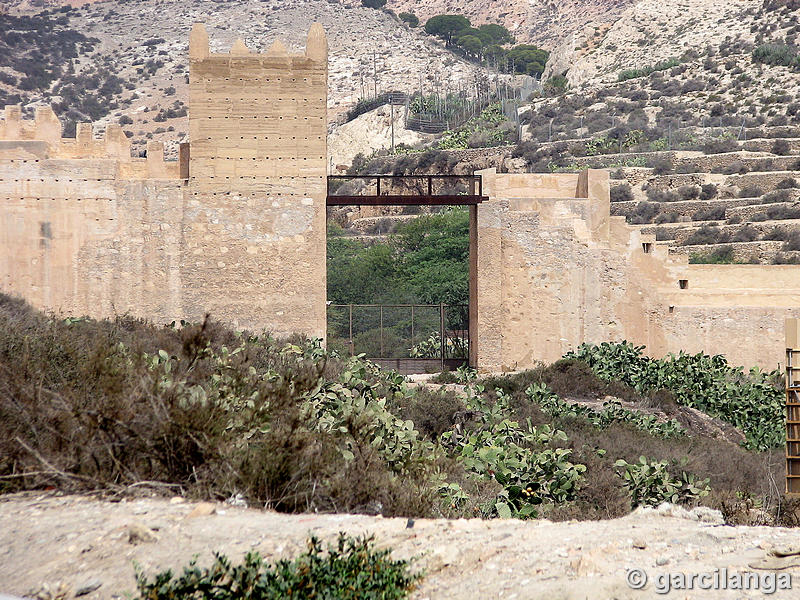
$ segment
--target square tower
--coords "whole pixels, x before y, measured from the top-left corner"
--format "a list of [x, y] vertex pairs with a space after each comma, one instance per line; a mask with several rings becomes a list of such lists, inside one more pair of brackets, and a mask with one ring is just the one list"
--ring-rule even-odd
[[206, 27], [196, 23], [190, 36], [190, 156], [183, 230], [185, 246], [182, 262], [185, 313], [191, 318], [200, 318], [206, 312], [240, 327], [256, 330], [267, 329], [278, 335], [297, 333], [325, 337], [325, 226], [327, 159], [327, 39], [320, 24], [311, 26], [304, 54], [290, 54], [279, 40], [264, 54], [253, 53], [238, 39], [227, 54], [210, 53]]

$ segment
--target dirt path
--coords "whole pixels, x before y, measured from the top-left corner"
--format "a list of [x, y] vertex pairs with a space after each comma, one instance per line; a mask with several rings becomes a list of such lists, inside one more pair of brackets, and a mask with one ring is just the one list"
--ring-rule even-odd
[[[410, 529], [406, 520], [356, 515], [286, 515], [225, 505], [198, 505], [160, 499], [131, 500], [114, 503], [76, 496], [61, 497], [28, 495], [0, 497], [0, 593], [25, 595], [47, 584], [52, 591], [61, 583], [73, 591], [64, 597], [71, 599], [80, 588], [100, 587], [81, 598], [123, 598], [134, 591], [133, 560], [150, 572], [170, 567], [182, 567], [197, 553], [201, 564], [208, 564], [214, 551], [222, 551], [236, 560], [251, 549], [271, 558], [292, 556], [303, 550], [308, 533], [332, 541], [339, 531], [374, 534], [379, 545], [392, 547], [396, 558], [421, 557], [416, 563], [428, 573], [413, 599], [488, 598], [546, 599], [739, 598], [762, 597], [762, 593], [707, 591], [656, 593], [656, 574], [669, 572], [702, 573], [721, 568], [750, 571], [748, 563], [763, 557], [771, 547], [800, 543], [800, 530], [777, 528], [723, 526], [712, 510], [691, 514], [674, 507], [636, 512], [624, 518], [610, 521], [553, 523], [545, 520], [523, 522], [512, 520], [417, 520]], [[645, 590], [631, 590], [626, 582], [627, 569], [638, 567], [647, 571], [651, 579]], [[800, 569], [795, 569], [795, 592], [777, 592], [769, 598], [800, 598]]]

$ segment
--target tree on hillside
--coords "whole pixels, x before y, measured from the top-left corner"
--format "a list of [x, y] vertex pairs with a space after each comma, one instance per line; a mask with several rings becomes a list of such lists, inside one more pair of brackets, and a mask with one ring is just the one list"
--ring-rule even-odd
[[503, 26], [496, 24], [485, 24], [478, 26], [479, 36], [485, 45], [500, 45], [515, 42], [513, 35]]
[[438, 15], [428, 20], [425, 25], [425, 31], [429, 34], [439, 37], [445, 40], [447, 46], [451, 46], [453, 38], [463, 30], [470, 28], [471, 25], [469, 19], [461, 15]]
[[369, 8], [378, 9], [383, 8], [386, 4], [388, 0], [362, 0], [362, 5]]
[[468, 54], [478, 58], [482, 55], [483, 44], [481, 40], [476, 36], [468, 34], [459, 36], [456, 40], [456, 45], [466, 52]]
[[402, 21], [406, 23], [411, 27], [417, 27], [419, 23], [419, 19], [415, 14], [407, 12], [401, 12], [398, 16]]
[[542, 74], [549, 55], [547, 51], [532, 45], [520, 44], [508, 51], [507, 55], [509, 62], [513, 62], [515, 66], [515, 71], [538, 77]]

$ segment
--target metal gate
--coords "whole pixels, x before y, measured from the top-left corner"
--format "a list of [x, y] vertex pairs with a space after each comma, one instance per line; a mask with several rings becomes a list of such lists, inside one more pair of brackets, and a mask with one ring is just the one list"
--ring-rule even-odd
[[403, 374], [418, 373], [431, 373], [453, 369], [469, 363], [469, 314], [468, 305], [377, 304], [373, 305], [357, 304], [329, 304], [327, 308], [328, 348], [336, 351], [341, 355], [361, 355], [387, 369], [393, 369]]

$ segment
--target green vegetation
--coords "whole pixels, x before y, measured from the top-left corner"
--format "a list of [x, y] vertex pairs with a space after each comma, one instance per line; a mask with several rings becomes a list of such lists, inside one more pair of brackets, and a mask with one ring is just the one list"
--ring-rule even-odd
[[[0, 368], [5, 376], [0, 391], [0, 493], [54, 487], [64, 491], [110, 490], [122, 495], [132, 483], [164, 491], [174, 485], [193, 497], [227, 497], [240, 493], [248, 503], [287, 512], [321, 511], [380, 512], [387, 516], [604, 518], [622, 515], [663, 488], [679, 502], [701, 502], [722, 510], [729, 522], [753, 522], [753, 501], [765, 506], [761, 523], [774, 518], [779, 500], [768, 483], [781, 467], [780, 452], [757, 453], [705, 435], [691, 423], [680, 434], [669, 419], [678, 420], [687, 398], [725, 414], [743, 428], [749, 440], [776, 442], [775, 436], [759, 434], [755, 426], [762, 422], [769, 433], [776, 428], [770, 400], [781, 393], [764, 379], [732, 370], [715, 357], [675, 357], [666, 361], [644, 360], [637, 349], [623, 344], [579, 351], [593, 364], [574, 358], [509, 376], [476, 381], [474, 372], [464, 368], [452, 377], [466, 385], [462, 392], [406, 386], [404, 378], [356, 358], [345, 360], [311, 340], [278, 341], [269, 336], [234, 332], [214, 322], [156, 327], [124, 316], [108, 322], [76, 317], [63, 320], [38, 313], [20, 301], [0, 295]], [[165, 579], [150, 590], [170, 591], [214, 576], [217, 566], [192, 576]], [[566, 405], [557, 398], [609, 402], [596, 416]], [[351, 559], [368, 560], [361, 549], [350, 554], [346, 543], [336, 567], [345, 581]], [[306, 569], [277, 566], [263, 567], [288, 578], [309, 576]], [[644, 488], [623, 483], [646, 469]], [[252, 564], [225, 570], [253, 575]], [[652, 421], [647, 409], [674, 416]], [[635, 463], [641, 455], [649, 457], [647, 466], [626, 467]], [[331, 571], [316, 550], [322, 575]], [[691, 395], [702, 381], [709, 381], [696, 396]], [[607, 396], [627, 402], [625, 410]]]
[[453, 38], [461, 32], [470, 28], [471, 24], [468, 18], [461, 15], [439, 15], [433, 17], [427, 21], [424, 28], [427, 34], [438, 36], [445, 41], [448, 46], [453, 45]]
[[328, 299], [337, 304], [389, 303], [464, 304], [468, 302], [469, 254], [469, 217], [467, 209], [452, 209], [441, 213], [422, 216], [398, 227], [397, 231], [388, 241], [369, 244], [343, 236], [330, 235], [328, 239]]
[[330, 600], [399, 600], [407, 596], [422, 575], [411, 573], [408, 561], [390, 559], [390, 550], [376, 550], [372, 538], [351, 538], [340, 533], [337, 544], [324, 551], [319, 540], [311, 535], [307, 552], [293, 560], [281, 560], [273, 564], [267, 564], [258, 553], [247, 553], [241, 565], [233, 565], [227, 557], [217, 554], [211, 568], [199, 568], [194, 560], [177, 577], [169, 570], [157, 574], [151, 579], [137, 568], [137, 582], [140, 600], [171, 600], [177, 598], [188, 600], [281, 600], [285, 598], [324, 598]]
[[[570, 462], [571, 450], [546, 447], [555, 441], [567, 439], [563, 432], [553, 430], [547, 425], [536, 428], [529, 421], [523, 427], [514, 419], [508, 398], [500, 391], [492, 404], [482, 397], [483, 386], [478, 385], [469, 389], [470, 394], [465, 408], [477, 415], [477, 427], [463, 434], [453, 431], [442, 434], [442, 444], [453, 448], [456, 455], [467, 471], [482, 479], [492, 480], [503, 486], [489, 512], [504, 518], [528, 518], [537, 516], [536, 506], [546, 501], [558, 503], [572, 500], [585, 466]], [[461, 486], [451, 483], [441, 489], [452, 499], [452, 507], [466, 499]]]
[[373, 98], [360, 98], [357, 102], [355, 106], [348, 110], [345, 120], [345, 122], [351, 121], [361, 115], [389, 102], [390, 92], [385, 92]]
[[667, 439], [685, 435], [685, 429], [676, 421], [672, 419], [661, 421], [655, 416], [623, 408], [621, 402], [616, 399], [604, 401], [601, 410], [596, 410], [584, 405], [568, 402], [563, 400], [543, 383], [536, 383], [524, 390], [528, 397], [552, 417], [565, 418], [580, 418], [585, 420], [595, 427], [604, 429], [615, 423], [629, 423], [634, 427], [655, 436]]
[[545, 92], [551, 95], [558, 95], [565, 92], [568, 87], [568, 79], [563, 75], [557, 75], [548, 79], [545, 83], [544, 88]]
[[56, 18], [46, 15], [17, 16], [1, 15], [0, 21], [0, 67], [9, 67], [22, 75], [18, 85], [20, 89], [28, 91], [38, 91], [46, 89], [50, 84], [64, 74], [69, 61], [78, 57], [82, 48], [91, 49], [99, 40], [88, 38], [82, 34], [69, 28], [69, 16], [63, 15]]
[[369, 8], [376, 9], [380, 9], [386, 6], [387, 0], [361, 0], [363, 6]]
[[735, 260], [732, 246], [724, 246], [707, 253], [692, 253], [689, 260], [690, 264], [739, 264], [739, 261]]
[[631, 69], [625, 70], [619, 73], [618, 79], [620, 82], [647, 76], [654, 72], [667, 70], [682, 64], [679, 58], [671, 58], [670, 59], [657, 63], [651, 66], [638, 69]]
[[511, 143], [517, 139], [516, 127], [508, 120], [499, 103], [489, 105], [479, 116], [471, 119], [454, 131], [445, 132], [437, 144], [438, 148], [445, 150], [473, 148], [478, 147], [491, 147]]
[[444, 40], [447, 46], [461, 52], [465, 57], [481, 61], [489, 60], [502, 71], [526, 74], [536, 77], [540, 77], [549, 56], [547, 51], [532, 45], [522, 44], [508, 48], [515, 41], [513, 35], [503, 26], [496, 24], [484, 24], [476, 28], [472, 26], [468, 18], [457, 14], [436, 15], [425, 23], [425, 31]]
[[[450, 209], [440, 213], [421, 216], [403, 224], [385, 241], [370, 243], [339, 235], [332, 229], [328, 238], [328, 299], [334, 304], [445, 304], [454, 306], [445, 310], [446, 327], [455, 330], [465, 329], [469, 294], [469, 217], [467, 209]], [[328, 325], [331, 344], [343, 353], [365, 353], [370, 356], [433, 358], [441, 355], [439, 308], [418, 308], [414, 314], [413, 329], [410, 309], [388, 307], [381, 312], [377, 309], [355, 308], [351, 322], [349, 310], [331, 305], [328, 311]], [[461, 339], [447, 339], [446, 355], [453, 358], [465, 357], [466, 349]], [[352, 327], [354, 349], [348, 347]]]
[[509, 71], [508, 63], [511, 63], [511, 69], [515, 72], [540, 77], [544, 70], [544, 67], [549, 57], [549, 52], [533, 45], [525, 44], [520, 44], [509, 49], [505, 54], [502, 54], [498, 57], [504, 60], [504, 70]]
[[678, 477], [672, 477], [668, 469], [668, 461], [651, 461], [642, 455], [637, 463], [630, 463], [621, 459], [615, 462], [615, 467], [620, 468], [624, 484], [631, 494], [631, 502], [634, 507], [644, 505], [655, 506], [663, 502], [682, 503], [690, 503], [710, 494], [709, 479], [698, 480], [694, 475], [682, 471]]
[[752, 57], [755, 62], [770, 65], [789, 66], [800, 67], [800, 62], [796, 50], [784, 44], [776, 43], [767, 43], [759, 46], [753, 50]]
[[723, 356], [693, 355], [682, 353], [662, 359], [654, 359], [643, 355], [643, 348], [624, 342], [618, 344], [582, 345], [567, 357], [585, 361], [600, 379], [620, 381], [641, 392], [660, 389], [666, 389], [673, 393], [679, 404], [695, 408], [728, 422], [742, 430], [747, 439], [746, 447], [761, 450], [777, 447], [783, 443], [784, 436], [783, 419], [783, 394], [776, 382], [780, 380], [780, 371], [765, 373], [754, 367], [746, 375], [741, 367], [730, 367]]
[[[19, 90], [32, 93], [48, 90], [51, 85], [62, 77], [70, 74], [73, 67], [73, 62], [81, 53], [91, 51], [99, 40], [87, 37], [69, 27], [69, 16], [63, 13], [57, 17], [45, 14], [25, 16], [16, 16], [5, 14], [0, 16], [0, 68], [9, 68], [14, 74], [5, 74], [4, 83], [14, 83]], [[0, 89], [0, 105], [24, 103], [26, 99], [19, 94], [8, 94]], [[100, 92], [97, 85], [87, 88], [86, 95], [96, 98], [98, 94], [89, 90]]]
[[401, 20], [409, 25], [409, 27], [414, 28], [419, 25], [419, 18], [415, 14], [407, 12], [403, 12], [398, 14], [398, 16]]

